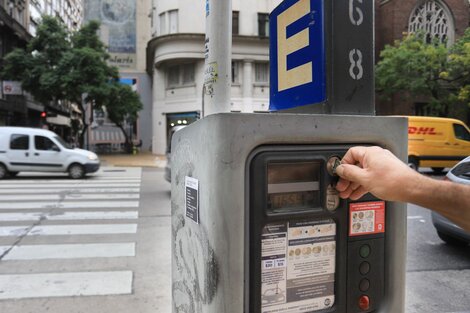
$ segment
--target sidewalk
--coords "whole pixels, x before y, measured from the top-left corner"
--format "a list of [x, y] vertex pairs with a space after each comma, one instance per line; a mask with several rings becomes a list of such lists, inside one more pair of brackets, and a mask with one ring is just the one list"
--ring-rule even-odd
[[141, 152], [135, 155], [131, 154], [120, 154], [102, 155], [98, 155], [102, 166], [132, 167], [149, 167], [164, 168], [166, 164], [166, 156], [162, 155], [157, 155], [149, 153]]

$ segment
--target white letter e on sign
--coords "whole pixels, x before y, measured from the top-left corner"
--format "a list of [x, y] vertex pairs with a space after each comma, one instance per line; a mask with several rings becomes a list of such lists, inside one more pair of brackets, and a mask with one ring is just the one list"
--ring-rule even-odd
[[310, 13], [310, 0], [301, 0], [282, 13], [277, 18], [277, 29], [278, 51], [278, 91], [281, 91], [295, 87], [312, 82], [312, 61], [288, 70], [287, 69], [287, 56], [292, 53], [308, 46], [309, 46], [309, 27], [288, 38], [287, 37], [287, 27], [294, 22], [306, 15]]

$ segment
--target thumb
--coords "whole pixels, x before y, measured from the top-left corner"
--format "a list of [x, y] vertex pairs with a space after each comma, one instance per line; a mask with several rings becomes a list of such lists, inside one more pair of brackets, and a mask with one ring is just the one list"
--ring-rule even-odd
[[336, 172], [341, 178], [354, 182], [360, 183], [365, 179], [366, 171], [363, 169], [355, 165], [347, 164], [341, 164], [336, 168]]

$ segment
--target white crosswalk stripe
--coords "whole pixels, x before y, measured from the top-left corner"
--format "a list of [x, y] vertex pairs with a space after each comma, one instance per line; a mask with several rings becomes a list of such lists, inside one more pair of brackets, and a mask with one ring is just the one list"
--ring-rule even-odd
[[15, 201], [14, 203], [8, 202], [0, 202], [0, 210], [6, 210], [17, 209], [21, 210], [30, 209], [51, 209], [55, 208], [62, 209], [87, 208], [135, 208], [139, 206], [139, 201], [73, 201], [60, 201], [24, 202]]
[[[138, 228], [141, 176], [141, 168], [105, 168], [95, 175], [81, 180], [74, 180], [58, 177], [47, 179], [35, 174], [26, 179], [20, 176], [16, 179], [0, 180], [0, 300], [49, 297], [90, 296], [132, 294], [133, 272], [131, 268], [114, 268], [110, 260], [136, 257], [136, 236]], [[28, 261], [47, 262], [54, 262], [54, 267], [46, 273], [26, 267]], [[61, 262], [74, 262], [73, 273], [62, 269], [70, 268], [61, 266]], [[82, 259], [93, 259], [93, 268], [82, 266], [89, 264]]]
[[[25, 201], [29, 201], [33, 200], [35, 201], [52, 200], [97, 200], [120, 199], [139, 199], [139, 194], [115, 194], [111, 193], [89, 194], [82, 194], [74, 192], [73, 193], [55, 194], [47, 194], [25, 195], [21, 195], [21, 200]], [[18, 199], [18, 195], [0, 195], [0, 201], [14, 201]]]
[[0, 187], [0, 195], [3, 194], [11, 195], [14, 194], [57, 194], [58, 191], [67, 191], [71, 193], [79, 192], [82, 194], [86, 194], [93, 193], [91, 194], [102, 193], [116, 193], [114, 194], [125, 193], [130, 194], [135, 193], [139, 193], [140, 189], [139, 187], [131, 188], [121, 188], [117, 187], [113, 188], [72, 188], [68, 187], [60, 188], [45, 188], [23, 189], [25, 188], [19, 189], [12, 188], [10, 189], [5, 189], [2, 187]]
[[[3, 259], [4, 260], [29, 260], [52, 259], [92, 258], [105, 257], [116, 257], [135, 256], [135, 243], [109, 243], [107, 244], [69, 244], [47, 245], [40, 245], [18, 246], [13, 247]], [[0, 246], [0, 251], [6, 251], [10, 248], [5, 246]]]
[[20, 226], [0, 227], [0, 236], [16, 236], [20, 235], [33, 236], [43, 235], [47, 236], [52, 235], [87, 235], [110, 234], [129, 234], [136, 233], [137, 229], [137, 224], [94, 224], [90, 225], [58, 225], [36, 226], [31, 228], [27, 226]]
[[101, 211], [86, 211], [84, 212], [71, 212], [49, 213], [44, 213], [40, 212], [34, 213], [0, 213], [0, 222], [5, 221], [38, 221], [42, 219], [45, 220], [57, 221], [76, 220], [108, 220], [131, 219], [138, 219], [138, 211], [111, 211], [105, 212]]
[[17, 299], [28, 298], [51, 297], [78, 296], [130, 294], [132, 291], [132, 271], [113, 271], [111, 272], [86, 272], [64, 273], [31, 274], [11, 275], [0, 275], [0, 299]]

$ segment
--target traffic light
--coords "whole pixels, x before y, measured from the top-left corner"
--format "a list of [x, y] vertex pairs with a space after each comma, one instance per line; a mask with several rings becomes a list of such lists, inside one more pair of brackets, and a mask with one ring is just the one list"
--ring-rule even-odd
[[41, 119], [42, 118], [46, 118], [47, 116], [47, 112], [46, 111], [42, 111], [40, 114]]

